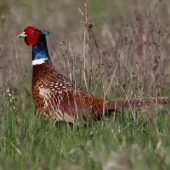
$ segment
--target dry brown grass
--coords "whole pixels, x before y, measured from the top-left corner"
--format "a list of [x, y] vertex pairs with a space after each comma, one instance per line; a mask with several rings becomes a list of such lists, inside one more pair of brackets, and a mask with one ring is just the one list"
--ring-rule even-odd
[[[101, 9], [101, 12], [98, 14], [99, 18], [95, 17], [93, 30], [97, 42], [99, 47], [99, 51], [102, 65], [104, 86], [106, 90], [106, 96], [110, 98], [125, 97], [125, 92], [130, 97], [145, 97], [161, 95], [162, 96], [166, 95], [167, 86], [169, 83], [169, 46], [170, 42], [169, 29], [169, 23], [170, 13], [167, 12], [170, 7], [169, 1], [160, 2], [158, 1], [136, 1], [130, 2], [120, 2], [110, 3], [99, 6], [95, 6], [96, 2], [88, 4], [89, 14], [94, 13], [93, 8]], [[0, 5], [2, 10], [1, 15], [0, 40], [1, 73], [1, 79], [10, 81], [13, 86], [20, 88], [24, 86], [31, 92], [31, 47], [26, 47], [22, 40], [16, 40], [17, 34], [23, 31], [26, 26], [31, 25], [46, 30], [50, 30], [50, 36], [47, 37], [49, 51], [52, 61], [57, 69], [68, 76], [67, 55], [70, 63], [69, 67], [73, 75], [74, 80], [76, 77], [78, 83], [85, 87], [85, 80], [88, 87], [91, 75], [89, 61], [91, 61], [88, 50], [88, 42], [86, 38], [84, 48], [84, 30], [85, 28], [81, 22], [83, 18], [78, 9], [79, 7], [85, 14], [83, 3], [74, 3], [67, 1], [60, 3], [54, 1], [44, 2], [35, 1], [33, 6], [30, 2], [20, 3], [22, 2], [15, 3], [12, 1], [3, 1]], [[102, 97], [101, 88], [101, 78], [100, 65], [94, 39], [90, 33], [91, 43], [91, 49], [93, 80], [94, 87], [93, 90], [95, 95]], [[120, 7], [119, 13], [116, 13], [118, 7]], [[104, 9], [109, 9], [104, 13]], [[3, 85], [3, 81], [1, 81], [1, 86]], [[86, 57], [84, 61], [84, 56]], [[85, 70], [83, 70], [85, 65]]]

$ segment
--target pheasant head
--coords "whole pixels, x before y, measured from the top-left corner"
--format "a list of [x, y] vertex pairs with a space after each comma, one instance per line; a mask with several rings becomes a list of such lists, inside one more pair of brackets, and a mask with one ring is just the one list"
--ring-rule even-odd
[[46, 35], [49, 35], [49, 32], [47, 31], [37, 29], [31, 26], [29, 26], [23, 31], [25, 32], [23, 32], [16, 37], [19, 38], [24, 38], [24, 41], [26, 45], [32, 45], [33, 49], [32, 50], [32, 61], [35, 62], [35, 61], [38, 62], [44, 62], [44, 60], [50, 59], [48, 52], [46, 40]]

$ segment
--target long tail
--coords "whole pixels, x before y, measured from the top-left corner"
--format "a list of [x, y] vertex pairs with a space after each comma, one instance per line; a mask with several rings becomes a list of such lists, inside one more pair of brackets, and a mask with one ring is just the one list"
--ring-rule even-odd
[[106, 105], [106, 109], [109, 110], [115, 110], [121, 108], [127, 108], [134, 107], [147, 106], [151, 104], [167, 104], [169, 102], [169, 97], [153, 97], [155, 98], [144, 99], [146, 98], [130, 99], [124, 99], [126, 98], [120, 99], [111, 99], [107, 100]]

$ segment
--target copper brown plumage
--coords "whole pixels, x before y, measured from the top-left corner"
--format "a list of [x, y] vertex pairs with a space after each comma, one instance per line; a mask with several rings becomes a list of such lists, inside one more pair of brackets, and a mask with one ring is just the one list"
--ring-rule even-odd
[[[82, 116], [87, 123], [89, 116], [96, 119], [100, 119], [102, 115], [103, 109], [103, 105], [104, 99], [93, 96], [90, 93], [80, 86], [71, 81], [57, 70], [54, 67], [51, 62], [49, 57], [47, 48], [45, 35], [49, 35], [47, 31], [42, 31], [29, 26], [25, 29], [26, 30], [17, 37], [24, 37], [25, 43], [33, 46], [32, 55], [33, 53], [32, 59], [33, 69], [32, 90], [33, 96], [36, 106], [37, 111], [44, 114], [45, 119], [61, 121], [67, 121], [73, 123], [77, 120]], [[133, 107], [146, 106], [150, 104], [150, 103], [155, 104], [164, 104], [168, 102], [168, 97], [159, 97], [161, 98], [139, 99], [106, 99], [105, 104], [106, 111], [110, 111], [124, 107], [124, 108]], [[93, 101], [93, 107], [91, 106]]]

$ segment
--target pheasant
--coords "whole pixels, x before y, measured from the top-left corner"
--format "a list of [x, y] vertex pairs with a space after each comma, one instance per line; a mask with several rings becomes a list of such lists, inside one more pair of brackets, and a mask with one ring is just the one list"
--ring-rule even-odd
[[[79, 119], [83, 118], [85, 122], [88, 122], [89, 116], [95, 119], [101, 119], [102, 114], [103, 110], [104, 99], [94, 96], [87, 91], [82, 87], [80, 85], [76, 84], [63, 75], [53, 66], [48, 52], [46, 40], [46, 35], [49, 35], [49, 32], [37, 29], [31, 26], [27, 26], [24, 32], [18, 35], [17, 38], [24, 38], [25, 45], [32, 45], [32, 64], [33, 68], [32, 87], [32, 92], [36, 107], [37, 111], [43, 114], [46, 120], [65, 121], [72, 123]], [[154, 98], [146, 99], [141, 98], [135, 99], [105, 99], [105, 111], [112, 111], [123, 107], [124, 108], [134, 107], [145, 106], [149, 105], [150, 103], [155, 104], [165, 104], [169, 101], [168, 97], [162, 97], [158, 98]]]

